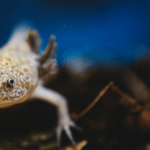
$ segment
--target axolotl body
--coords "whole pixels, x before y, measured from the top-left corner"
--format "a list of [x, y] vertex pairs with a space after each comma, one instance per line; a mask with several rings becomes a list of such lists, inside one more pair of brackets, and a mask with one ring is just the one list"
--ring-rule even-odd
[[45, 51], [41, 54], [37, 53], [40, 47], [40, 39], [38, 34], [36, 30], [25, 30], [19, 27], [14, 33], [10, 39], [7, 44], [0, 49], [0, 108], [7, 107], [26, 101], [28, 99], [38, 98], [52, 104], [56, 106], [58, 111], [58, 125], [56, 129], [57, 140], [59, 145], [62, 130], [64, 130], [73, 144], [75, 144], [70, 130], [70, 126], [76, 127], [75, 123], [71, 120], [69, 115], [67, 103], [66, 99], [58, 93], [52, 90], [48, 89], [43, 86], [42, 81], [52, 74], [56, 73], [56, 61], [55, 57], [54, 52], [57, 47], [57, 45], [55, 41], [55, 37], [52, 35], [47, 46]]

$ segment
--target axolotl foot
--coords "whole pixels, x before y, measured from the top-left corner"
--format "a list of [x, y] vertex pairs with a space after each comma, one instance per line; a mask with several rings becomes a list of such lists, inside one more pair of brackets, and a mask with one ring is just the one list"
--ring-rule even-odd
[[74, 127], [78, 129], [79, 130], [81, 130], [70, 118], [68, 110], [67, 101], [63, 96], [56, 92], [52, 90], [48, 89], [44, 87], [40, 84], [39, 84], [35, 90], [32, 96], [32, 98], [40, 98], [42, 100], [52, 104], [55, 106], [56, 106], [58, 114], [58, 125], [56, 129], [56, 134], [59, 147], [60, 145], [61, 134], [63, 130], [64, 130], [71, 141], [73, 145], [74, 144], [75, 146], [75, 142], [71, 133], [70, 128], [70, 127]]
[[69, 116], [65, 117], [67, 116], [64, 116], [60, 118], [58, 122], [58, 125], [56, 129], [56, 132], [58, 144], [60, 147], [61, 134], [63, 130], [64, 130], [68, 137], [74, 146], [76, 144], [74, 140], [71, 132], [70, 127], [74, 127], [78, 129], [78, 128], [75, 124], [70, 118]]

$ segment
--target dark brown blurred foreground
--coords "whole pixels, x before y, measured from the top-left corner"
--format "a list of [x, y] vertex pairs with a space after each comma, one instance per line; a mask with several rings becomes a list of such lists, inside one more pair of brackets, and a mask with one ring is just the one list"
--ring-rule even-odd
[[[70, 73], [67, 68], [62, 67], [57, 75], [47, 82], [46, 86], [55, 90], [67, 97], [71, 116], [75, 120], [77, 125], [82, 128], [82, 132], [72, 128], [73, 135], [77, 143], [76, 147], [67, 147], [71, 144], [66, 135], [63, 132], [61, 145], [63, 150], [68, 150], [69, 148], [73, 150], [124, 150], [149, 150], [150, 136], [150, 114], [149, 103], [143, 99], [138, 97], [138, 85], [144, 85], [147, 91], [149, 90], [141, 78], [136, 77], [136, 75], [129, 71], [125, 71], [127, 76], [124, 76], [125, 73], [119, 73], [116, 71], [109, 72], [96, 68], [94, 68], [85, 73]], [[58, 149], [55, 134], [55, 129], [57, 121], [56, 109], [48, 104], [39, 100], [16, 105], [10, 108], [0, 110], [0, 150], [13, 150], [11, 149], [20, 150], [45, 150]], [[101, 90], [103, 93], [93, 106], [94, 101]], [[135, 77], [134, 83], [137, 87], [131, 87], [133, 77]], [[84, 110], [86, 112], [81, 116], [81, 115]], [[130, 81], [130, 84], [125, 83]]]

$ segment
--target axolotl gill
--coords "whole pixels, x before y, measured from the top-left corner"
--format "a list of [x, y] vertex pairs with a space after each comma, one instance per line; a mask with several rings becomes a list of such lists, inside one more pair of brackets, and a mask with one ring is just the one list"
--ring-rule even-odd
[[58, 125], [56, 129], [56, 132], [58, 144], [60, 144], [61, 133], [63, 129], [64, 130], [73, 144], [76, 144], [71, 133], [70, 128], [71, 126], [76, 127], [75, 123], [71, 119], [69, 115], [67, 103], [66, 99], [63, 96], [56, 92], [43, 86], [43, 81], [53, 74], [55, 74], [57, 70], [56, 64], [57, 64], [55, 57], [55, 51], [57, 47], [55, 40], [55, 36], [53, 35], [50, 36], [50, 39], [45, 50], [40, 55], [38, 52], [40, 48], [40, 40], [38, 32], [35, 30], [27, 29], [21, 28], [16, 29], [12, 35], [10, 39], [0, 50], [0, 108], [5, 108], [17, 104], [21, 103], [27, 100], [32, 100], [35, 98], [37, 98], [52, 104], [57, 107], [58, 115]]

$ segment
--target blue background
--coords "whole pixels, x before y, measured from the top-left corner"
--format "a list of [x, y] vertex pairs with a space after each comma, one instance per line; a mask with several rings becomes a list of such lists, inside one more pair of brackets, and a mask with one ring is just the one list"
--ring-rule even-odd
[[148, 47], [150, 46], [150, 0], [91, 0], [87, 1], [83, 0], [23, 0], [6, 0], [0, 2], [0, 46], [4, 45], [8, 39], [13, 30], [17, 23], [21, 21], [28, 22], [34, 28], [38, 30], [42, 38], [42, 49], [44, 49], [48, 41], [50, 34], [55, 34], [58, 45], [57, 55], [59, 64], [63, 64], [67, 61], [69, 62], [74, 61], [74, 59], [82, 58], [86, 60], [87, 66], [96, 64], [97, 63], [104, 64], [108, 64], [108, 66], [114, 66], [118, 63], [124, 65], [130, 64], [132, 62], [146, 51], [149, 53]]

